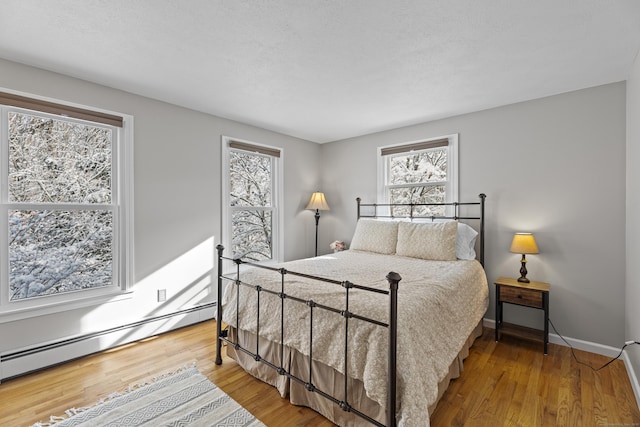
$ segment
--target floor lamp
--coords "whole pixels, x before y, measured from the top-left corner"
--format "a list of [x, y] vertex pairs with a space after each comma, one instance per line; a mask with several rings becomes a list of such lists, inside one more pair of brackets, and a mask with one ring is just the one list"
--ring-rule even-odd
[[314, 192], [305, 210], [315, 210], [315, 222], [316, 226], [315, 245], [315, 256], [319, 255], [318, 254], [318, 227], [320, 216], [320, 210], [329, 210], [329, 207], [326, 201], [324, 193], [320, 192]]

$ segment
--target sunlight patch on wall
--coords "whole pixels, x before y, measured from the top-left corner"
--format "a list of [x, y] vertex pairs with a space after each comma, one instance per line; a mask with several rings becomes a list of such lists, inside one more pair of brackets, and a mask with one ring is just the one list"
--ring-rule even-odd
[[[213, 286], [214, 280], [216, 259], [215, 254], [215, 240], [212, 236], [166, 264], [135, 284], [133, 288], [133, 298], [125, 301], [103, 304], [97, 307], [82, 318], [83, 331], [92, 331], [104, 329], [114, 326], [114, 317], [118, 318], [117, 324], [127, 324], [173, 313], [215, 301], [215, 294]], [[158, 290], [164, 290], [166, 295], [166, 301], [158, 301]], [[176, 322], [180, 323], [180, 319], [166, 319], [160, 322]], [[140, 328], [158, 328], [157, 321], [152, 325], [148, 325]], [[165, 329], [167, 325], [163, 324], [159, 329]], [[124, 337], [119, 337], [117, 341], [122, 341]], [[101, 343], [108, 346], [113, 343]]]

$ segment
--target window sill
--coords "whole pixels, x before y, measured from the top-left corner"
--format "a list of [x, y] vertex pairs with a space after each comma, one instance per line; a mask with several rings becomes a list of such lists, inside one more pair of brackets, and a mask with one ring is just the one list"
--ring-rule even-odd
[[72, 301], [64, 301], [54, 302], [33, 307], [26, 307], [13, 309], [0, 312], [0, 324], [10, 322], [62, 312], [80, 308], [99, 305], [107, 303], [125, 300], [132, 298], [133, 291], [129, 290], [127, 291], [95, 296], [88, 296], [83, 298], [79, 298]]

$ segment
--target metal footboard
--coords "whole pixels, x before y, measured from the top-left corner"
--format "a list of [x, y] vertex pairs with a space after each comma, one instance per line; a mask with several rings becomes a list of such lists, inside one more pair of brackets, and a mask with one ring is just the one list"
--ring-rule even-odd
[[[217, 338], [215, 364], [222, 365], [221, 348], [223, 342], [250, 356], [256, 361], [263, 363], [289, 379], [303, 385], [308, 391], [316, 393], [338, 405], [343, 411], [350, 412], [378, 426], [384, 427], [385, 425], [354, 408], [348, 399], [348, 365], [349, 344], [348, 335], [350, 319], [356, 319], [374, 324], [388, 329], [388, 358], [387, 427], [396, 427], [396, 377], [397, 361], [396, 357], [397, 343], [397, 297], [398, 285], [401, 279], [400, 275], [391, 271], [386, 277], [389, 284], [389, 291], [358, 285], [348, 281], [339, 281], [288, 270], [283, 268], [276, 268], [235, 259], [223, 257], [224, 246], [218, 244], [218, 265], [217, 317], [216, 328]], [[280, 360], [278, 365], [264, 359], [260, 353], [260, 340], [256, 339], [256, 349], [246, 349], [230, 339], [222, 329], [222, 286], [225, 281], [233, 282], [236, 287], [238, 297], [240, 287], [245, 287], [254, 291], [258, 306], [256, 324], [258, 337], [260, 324], [260, 295], [265, 293], [277, 296], [281, 301], [280, 326]], [[313, 358], [313, 315], [315, 310], [323, 310], [341, 315], [344, 320], [345, 339], [344, 344], [344, 385], [342, 398], [330, 394], [318, 388], [314, 383], [312, 364]], [[310, 316], [309, 333], [310, 348], [308, 378], [299, 378], [284, 368], [284, 299], [308, 306]], [[343, 287], [345, 295], [344, 309], [329, 306], [301, 298], [285, 293], [286, 275], [292, 275]], [[389, 299], [389, 322], [385, 323], [349, 311], [349, 298], [352, 288], [387, 295]], [[258, 284], [244, 283], [240, 278], [240, 268], [242, 264], [271, 271], [280, 276], [280, 292], [264, 288]], [[232, 261], [236, 266], [235, 278], [222, 274], [224, 260]], [[239, 298], [236, 298], [236, 327], [239, 323]]]
[[[224, 342], [270, 367], [282, 375], [304, 386], [308, 391], [316, 393], [338, 405], [342, 410], [353, 413], [377, 426], [385, 426], [376, 420], [354, 408], [348, 401], [348, 392], [347, 357], [349, 353], [348, 331], [349, 327], [349, 319], [357, 319], [388, 328], [388, 387], [386, 413], [386, 426], [396, 427], [396, 389], [397, 361], [396, 357], [398, 328], [397, 321], [397, 294], [400, 275], [391, 271], [386, 277], [389, 283], [389, 291], [356, 285], [348, 281], [339, 281], [287, 270], [283, 268], [276, 268], [229, 258], [223, 256], [224, 246], [218, 245], [217, 343], [215, 364], [222, 364], [221, 347]], [[280, 362], [278, 366], [263, 358], [260, 354], [259, 339], [257, 339], [256, 348], [252, 350], [241, 347], [238, 343], [231, 341], [221, 329], [222, 311], [222, 285], [224, 281], [233, 281], [238, 291], [241, 286], [253, 289], [258, 302], [257, 331], [259, 337], [259, 306], [260, 294], [265, 292], [281, 298], [280, 335]], [[344, 348], [345, 368], [343, 398], [333, 396], [314, 385], [312, 365], [313, 355], [313, 310], [323, 310], [337, 313], [344, 318], [345, 337]], [[478, 220], [479, 244], [478, 260], [484, 267], [485, 211], [485, 193], [478, 194], [479, 201], [464, 203], [457, 202], [447, 203], [365, 204], [357, 197], [357, 218], [388, 218], [392, 219], [407, 218], [411, 220], [427, 219], [434, 220]], [[309, 336], [310, 340], [309, 375], [305, 380], [284, 369], [284, 299], [307, 305], [310, 312]], [[344, 287], [345, 292], [344, 309], [327, 306], [310, 300], [306, 300], [285, 293], [285, 278], [288, 274]], [[349, 311], [349, 295], [351, 288], [388, 295], [389, 301], [389, 311], [388, 324]], [[242, 282], [240, 278], [240, 267], [241, 263], [272, 271], [281, 277], [280, 293], [256, 285]], [[420, 215], [420, 207], [445, 207], [449, 215], [442, 216]], [[232, 261], [236, 266], [235, 278], [222, 275], [224, 260]], [[469, 207], [479, 213], [475, 215], [468, 215], [460, 209]], [[409, 213], [405, 215], [396, 215], [394, 208], [402, 208]], [[236, 307], [236, 325], [239, 325], [238, 307]], [[372, 211], [366, 215], [363, 210]]]

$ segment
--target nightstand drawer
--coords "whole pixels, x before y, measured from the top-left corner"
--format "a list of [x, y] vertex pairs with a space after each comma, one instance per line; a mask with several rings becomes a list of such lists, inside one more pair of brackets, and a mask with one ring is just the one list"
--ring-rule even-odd
[[517, 288], [506, 286], [500, 286], [500, 301], [528, 306], [530, 307], [543, 308], [543, 294], [541, 291], [529, 289]]

